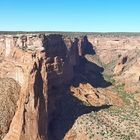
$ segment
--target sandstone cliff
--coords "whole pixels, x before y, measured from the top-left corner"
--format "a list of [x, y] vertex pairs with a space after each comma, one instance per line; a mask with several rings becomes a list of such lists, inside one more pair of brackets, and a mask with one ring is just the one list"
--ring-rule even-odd
[[[20, 90], [19, 97], [17, 95], [16, 101], [18, 97], [17, 107], [13, 118], [13, 113], [8, 119], [11, 123], [6, 127], [10, 128], [6, 130], [7, 134], [2, 130], [2, 138], [4, 134], [6, 134], [3, 140], [48, 140], [48, 126], [52, 119], [52, 115], [55, 108], [55, 102], [57, 95], [53, 95], [54, 93], [57, 94], [61, 88], [63, 84], [67, 84], [73, 79], [74, 75], [74, 69], [79, 65], [82, 58], [84, 54], [88, 51], [88, 47], [89, 43], [86, 37], [72, 38], [66, 36], [58, 35], [45, 35], [41, 34], [29, 35], [24, 35], [20, 34], [15, 36], [9, 35], [1, 35], [0, 38], [0, 78], [10, 78], [14, 79], [21, 88]], [[57, 92], [54, 90], [57, 89]], [[15, 95], [18, 93], [14, 93]]]
[[[137, 102], [139, 102], [139, 94], [133, 95], [125, 93], [125, 91], [136, 93], [138, 93], [140, 88], [139, 81], [139, 46], [134, 45], [138, 42], [138, 39], [129, 38], [125, 37], [121, 38], [115, 37], [106, 37], [80, 36], [74, 37], [57, 34], [19, 34], [15, 35], [0, 35], [0, 102], [2, 105], [0, 108], [0, 139], [7, 140], [64, 140], [76, 140], [82, 138], [86, 140], [90, 139], [91, 135], [87, 130], [97, 132], [92, 138], [106, 138], [101, 134], [98, 133], [106, 129], [110, 132], [110, 128], [114, 127], [117, 120], [121, 118], [119, 115], [112, 117], [112, 113], [121, 111], [122, 115], [129, 114], [128, 116], [135, 117], [134, 123], [138, 122], [139, 118]], [[120, 139], [116, 131], [112, 132], [114, 137]], [[107, 73], [111, 77], [108, 81], [104, 78]], [[123, 106], [127, 110], [123, 111]], [[103, 110], [107, 108], [107, 112]], [[131, 106], [126, 106], [127, 103]], [[131, 122], [126, 121], [127, 124]], [[138, 134], [136, 131], [136, 137]]]

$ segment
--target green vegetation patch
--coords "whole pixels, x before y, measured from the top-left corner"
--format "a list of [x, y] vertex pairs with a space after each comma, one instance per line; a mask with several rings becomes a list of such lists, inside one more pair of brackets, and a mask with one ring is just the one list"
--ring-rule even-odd
[[134, 94], [128, 93], [125, 92], [124, 87], [126, 85], [122, 84], [117, 85], [115, 87], [116, 92], [117, 91], [119, 95], [123, 100], [126, 104], [126, 105], [130, 105], [131, 104], [131, 100], [134, 100]]

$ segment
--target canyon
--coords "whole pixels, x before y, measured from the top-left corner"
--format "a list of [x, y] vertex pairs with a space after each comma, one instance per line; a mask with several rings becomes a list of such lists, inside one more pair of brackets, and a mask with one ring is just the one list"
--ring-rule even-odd
[[38, 33], [21, 33], [17, 34], [0, 34], [0, 101], [1, 105], [0, 110], [0, 140], [82, 140], [108, 140], [130, 139], [135, 140], [140, 139], [140, 66], [140, 36], [130, 35], [132, 36], [122, 35], [104, 35], [106, 36], [87, 34], [88, 35], [76, 34]]

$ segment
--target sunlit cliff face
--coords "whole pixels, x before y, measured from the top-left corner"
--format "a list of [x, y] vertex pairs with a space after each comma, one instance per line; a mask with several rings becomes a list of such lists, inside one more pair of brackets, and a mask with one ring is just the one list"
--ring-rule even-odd
[[57, 34], [43, 35], [45, 34], [20, 34], [18, 35], [1, 35], [0, 40], [0, 103], [5, 104], [0, 109], [2, 113], [4, 108], [5, 113], [0, 116], [1, 117], [0, 124], [7, 124], [5, 125], [1, 125], [0, 130], [0, 138], [4, 140], [40, 140], [69, 139], [69, 135], [71, 138], [72, 132], [68, 133], [74, 124], [75, 120], [80, 116], [91, 112], [92, 111], [98, 111], [102, 109], [108, 109], [111, 105], [121, 107], [125, 104], [118, 94], [114, 90], [115, 84], [111, 81], [106, 81], [104, 75], [112, 76], [116, 85], [119, 83], [123, 84], [125, 92], [130, 92], [139, 93], [139, 59], [140, 57], [138, 49], [134, 46], [138, 42], [136, 40], [127, 38], [105, 37], [82, 36], [78, 37], [74, 37]]
[[79, 59], [84, 53], [84, 48], [87, 42], [82, 38], [72, 39], [70, 37], [66, 37], [61, 35], [50, 35], [46, 36], [36, 34], [38, 35], [18, 35], [14, 36], [10, 35], [4, 36], [0, 36], [0, 59], [1, 61], [0, 66], [1, 68], [0, 73], [0, 77], [5, 78], [11, 78], [15, 80], [21, 87], [17, 104], [17, 108], [14, 110], [15, 114], [13, 118], [10, 118], [11, 123], [7, 134], [5, 135], [4, 140], [10, 139], [10, 140], [14, 139], [18, 140], [18, 139], [22, 140], [26, 139], [33, 140], [46, 140], [48, 136], [48, 120], [51, 120], [50, 116], [47, 111], [50, 110], [49, 112], [53, 112], [53, 109], [48, 108], [48, 105], [52, 104], [50, 100], [48, 95], [54, 87], [59, 89], [59, 86], [64, 85], [62, 84], [68, 83], [73, 79], [74, 73], [74, 67], [79, 66]]

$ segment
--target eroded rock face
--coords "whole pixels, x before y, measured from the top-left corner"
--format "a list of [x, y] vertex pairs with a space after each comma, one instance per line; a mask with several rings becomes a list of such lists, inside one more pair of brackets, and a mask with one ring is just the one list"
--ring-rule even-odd
[[95, 36], [97, 37], [90, 36], [88, 37], [89, 41], [93, 44], [94, 47], [95, 45], [96, 52], [99, 57], [101, 62], [104, 64], [108, 64], [112, 62], [113, 61], [115, 61], [122, 56], [129, 56], [129, 54], [132, 50], [133, 51], [139, 50], [140, 46], [140, 37], [138, 36], [125, 36], [121, 35], [119, 36], [111, 35], [113, 36], [109, 36], [105, 35], [107, 36]]
[[83, 56], [86, 50], [85, 47], [88, 42], [87, 38], [78, 37], [74, 39], [60, 35], [41, 35], [37, 34], [35, 35], [22, 35], [10, 36], [12, 35], [4, 36], [0, 36], [0, 46], [1, 44], [0, 53], [0, 68], [0, 78], [11, 78], [15, 80], [21, 87], [20, 94], [17, 104], [17, 109], [15, 115], [13, 114], [10, 120], [10, 128], [9, 125], [4, 134], [2, 131], [2, 135], [5, 136], [3, 140], [48, 140], [48, 125], [52, 118], [51, 114], [55, 107], [55, 97], [54, 101], [50, 101], [53, 88], [58, 88], [62, 85], [69, 82], [73, 79], [74, 73], [73, 68], [79, 65], [79, 58]]
[[[139, 65], [140, 55], [140, 37], [138, 36], [122, 36], [124, 35], [117, 36], [109, 35], [107, 36], [97, 36], [93, 38], [93, 36], [89, 36], [88, 38], [91, 43], [95, 46], [96, 53], [106, 72], [110, 75], [114, 75], [114, 78], [118, 83], [123, 84], [121, 83], [125, 84], [126, 93], [127, 92], [136, 92], [140, 90], [139, 85], [139, 73], [140, 69]], [[134, 86], [137, 85], [139, 86]]]
[[114, 71], [114, 79], [117, 79], [115, 80], [121, 83], [124, 83], [125, 85], [125, 91], [131, 93], [139, 92], [140, 88], [139, 86], [140, 82], [139, 84], [139, 80], [140, 60], [139, 62], [140, 58], [140, 54], [138, 49], [136, 50], [129, 51], [127, 54], [128, 54], [126, 57], [126, 54], [122, 57], [120, 62], [115, 66]]
[[[109, 67], [112, 75], [114, 71], [114, 77], [117, 82], [127, 83], [124, 88], [126, 91], [138, 91], [140, 78], [139, 71], [139, 51], [133, 46], [132, 48], [127, 45], [132, 44], [136, 44], [135, 39], [122, 38], [124, 39], [100, 37], [99, 38], [87, 37], [75, 37], [77, 38], [56, 34], [49, 35], [37, 34], [20, 34], [15, 36], [9, 35], [0, 35], [0, 78], [11, 79], [8, 83], [15, 83], [16, 87], [21, 87], [14, 90], [9, 90], [7, 95], [11, 94], [8, 99], [11, 104], [11, 95], [13, 95], [10, 91], [14, 92], [14, 104], [10, 107], [13, 111], [5, 110], [12, 115], [8, 118], [4, 118], [7, 123], [2, 132], [0, 128], [1, 137], [4, 140], [46, 140], [63, 139], [72, 126], [75, 120], [81, 115], [95, 110], [99, 110], [110, 106], [111, 105], [122, 107], [124, 104], [116, 92], [113, 91], [110, 83], [105, 80], [102, 74], [104, 70], [102, 65], [114, 64]], [[93, 48], [95, 48], [97, 59], [93, 56], [94, 52]], [[1, 96], [0, 104], [6, 97]], [[86, 135], [84, 133], [81, 137], [86, 139]], [[67, 138], [64, 139], [70, 139], [71, 135]], [[12, 84], [7, 86], [12, 87]], [[86, 107], [83, 102], [87, 105]], [[1, 91], [0, 94], [4, 92]], [[122, 49], [123, 44], [124, 48]]]
[[9, 78], [0, 78], [0, 105], [1, 103], [0, 108], [0, 139], [1, 139], [5, 136], [8, 131], [10, 124], [14, 115], [16, 111], [17, 106], [17, 102], [19, 98], [20, 91], [20, 87], [18, 83], [14, 80]]
[[120, 106], [120, 108], [123, 104], [123, 101], [120, 99], [118, 95], [114, 93], [109, 89], [94, 88], [94, 87], [89, 84], [80, 84], [79, 87], [71, 87], [71, 91], [74, 96], [78, 98], [87, 105], [90, 106], [98, 107], [106, 105], [113, 105]]
[[126, 56], [120, 59], [122, 60], [115, 66], [113, 75], [120, 75], [123, 71], [125, 67], [125, 65], [127, 61], [128, 57]]

